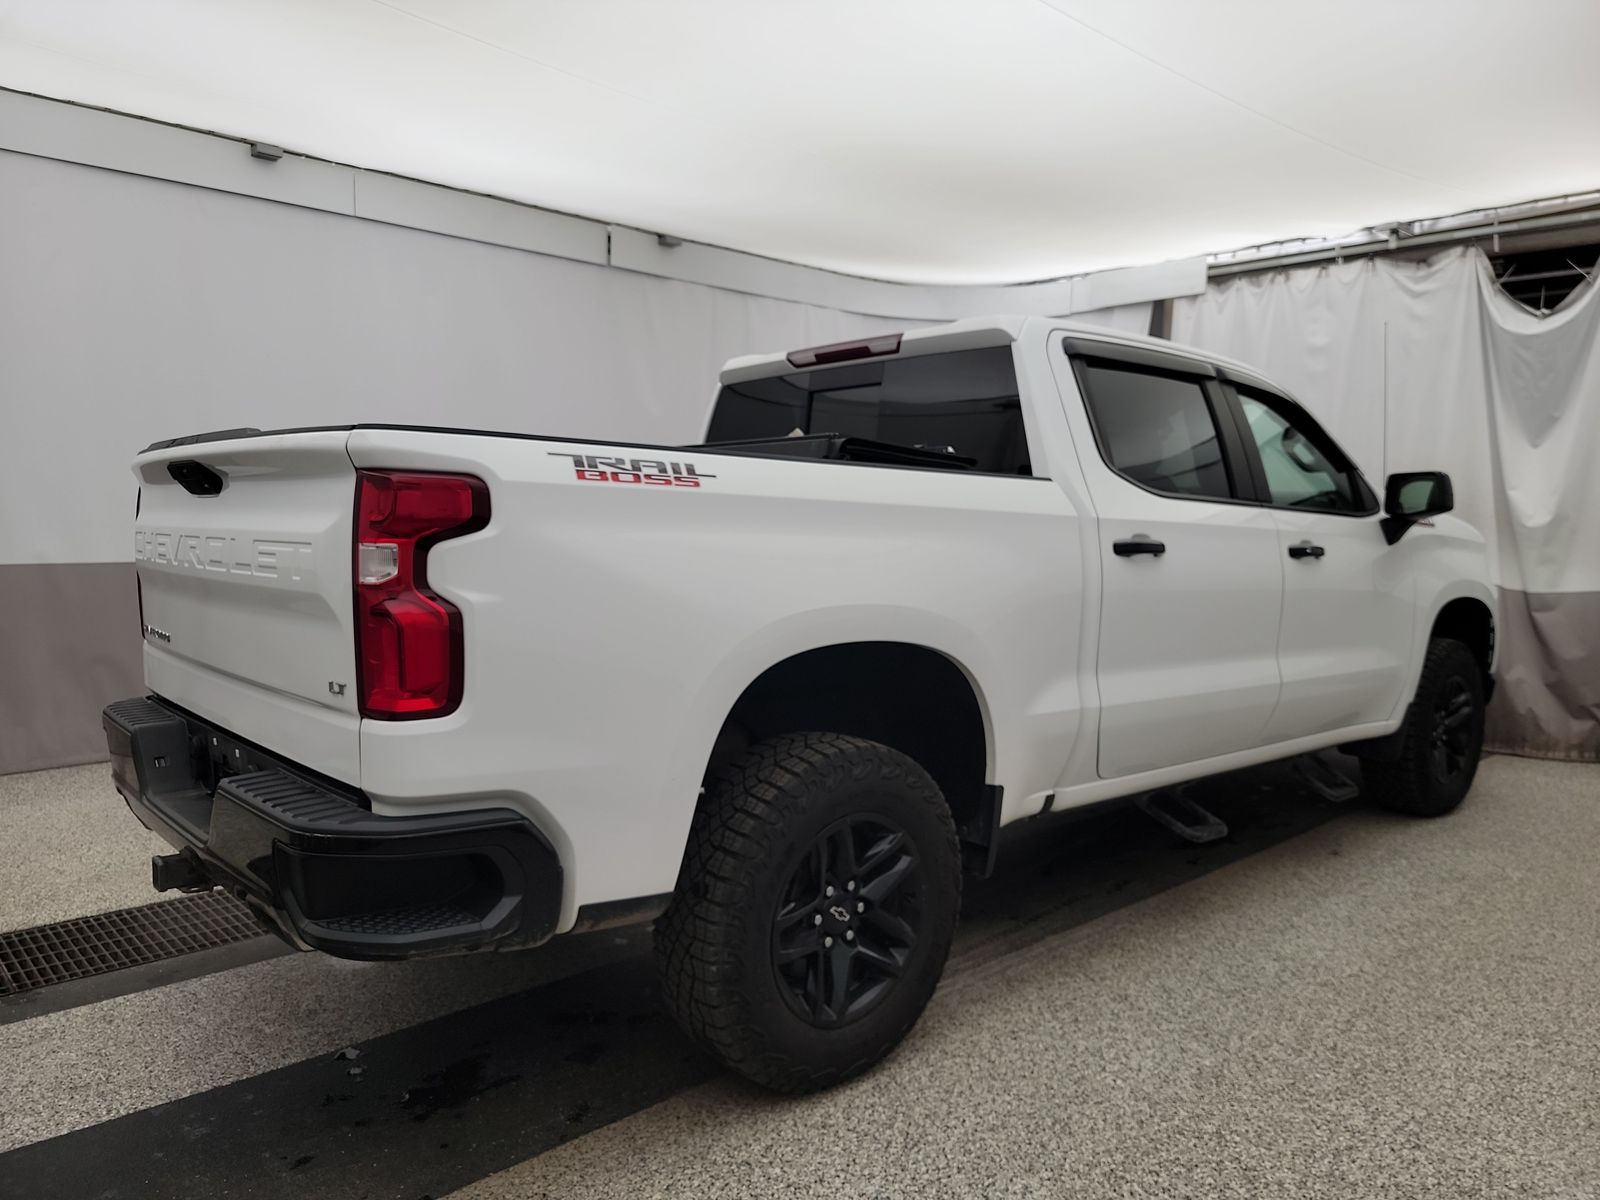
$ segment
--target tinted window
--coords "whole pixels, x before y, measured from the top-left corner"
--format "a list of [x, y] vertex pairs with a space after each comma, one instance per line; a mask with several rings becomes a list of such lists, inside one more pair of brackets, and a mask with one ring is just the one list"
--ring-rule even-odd
[[1351, 471], [1318, 445], [1320, 430], [1298, 428], [1290, 419], [1247, 390], [1239, 389], [1239, 400], [1265, 471], [1271, 502], [1279, 506], [1349, 512], [1363, 511], [1368, 507], [1364, 496], [1359, 495]]
[[1136, 483], [1158, 492], [1206, 498], [1231, 498], [1231, 491], [1216, 424], [1202, 384], [1198, 379], [1157, 374], [1090, 360], [1081, 365], [1091, 417], [1103, 456], [1114, 469]]
[[977, 460], [976, 471], [1030, 475], [1019, 392], [1009, 346], [852, 364], [726, 385], [719, 394], [707, 437], [708, 443], [785, 436], [795, 431], [815, 434], [834, 433], [908, 446], [943, 449]]

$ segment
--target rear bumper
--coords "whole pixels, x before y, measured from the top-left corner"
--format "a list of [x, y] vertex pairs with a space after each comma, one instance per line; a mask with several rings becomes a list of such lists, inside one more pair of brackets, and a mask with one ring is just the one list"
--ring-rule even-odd
[[113, 703], [102, 712], [115, 785], [137, 817], [189, 859], [206, 885], [220, 885], [243, 900], [268, 927], [294, 946], [357, 959], [388, 959], [538, 944], [553, 934], [560, 913], [563, 868], [550, 844], [524, 816], [502, 807], [403, 818], [374, 815], [359, 794], [306, 772], [150, 696]]

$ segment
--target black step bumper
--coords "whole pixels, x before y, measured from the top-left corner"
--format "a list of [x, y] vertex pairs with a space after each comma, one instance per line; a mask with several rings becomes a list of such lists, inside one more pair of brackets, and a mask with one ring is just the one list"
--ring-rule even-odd
[[525, 817], [504, 807], [405, 817], [376, 816], [359, 793], [307, 772], [151, 696], [113, 703], [102, 712], [115, 785], [137, 817], [176, 848], [186, 861], [155, 872], [160, 880], [189, 879], [223, 887], [245, 901], [265, 925], [296, 947], [361, 959], [389, 959], [539, 944], [553, 934], [560, 911], [563, 869], [551, 845]]

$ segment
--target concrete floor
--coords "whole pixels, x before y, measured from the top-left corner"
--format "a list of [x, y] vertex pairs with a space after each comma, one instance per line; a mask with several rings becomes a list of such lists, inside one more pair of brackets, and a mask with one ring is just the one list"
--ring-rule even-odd
[[723, 1078], [456, 1193], [461, 1200], [505, 1197], [722, 1196], [1247, 1196], [1340, 1197], [1600, 1196], [1600, 769], [1500, 758], [1487, 761], [1472, 799], [1453, 819], [1418, 823], [1364, 810], [1199, 880], [949, 980], [900, 1054], [852, 1086], [798, 1102], [770, 1099]]
[[151, 887], [149, 856], [171, 850], [162, 840], [144, 830], [115, 792], [107, 763], [0, 776], [0, 831], [11, 864], [0, 873], [0, 931], [15, 930], [149, 902], [158, 897]]
[[[1494, 757], [1459, 814], [1433, 823], [1398, 819], [1360, 806], [1320, 808], [1271, 772], [1238, 775], [1220, 786], [1262, 796], [1225, 812], [1241, 847], [1177, 848], [1154, 826], [1115, 825], [1100, 843], [1057, 826], [1058, 856], [1002, 859], [1012, 876], [973, 888], [949, 976], [905, 1048], [869, 1076], [820, 1097], [778, 1100], [710, 1070], [644, 1005], [623, 1019], [615, 993], [642, 970], [640, 934], [562, 940], [538, 953], [373, 967], [291, 956], [1, 1025], [0, 1195], [315, 1194], [411, 1197], [462, 1185], [457, 1197], [712, 1196], [1280, 1196], [1600, 1198], [1600, 768]], [[489, 1076], [416, 1115], [417, 1079], [441, 1079], [427, 1056], [453, 1038]], [[129, 817], [116, 837], [86, 857], [144, 856]], [[373, 1089], [365, 1096], [332, 1051], [359, 1044]], [[108, 786], [89, 774], [51, 786], [59, 806], [81, 781], [104, 806]], [[0, 805], [0, 838], [10, 838], [14, 810]]]

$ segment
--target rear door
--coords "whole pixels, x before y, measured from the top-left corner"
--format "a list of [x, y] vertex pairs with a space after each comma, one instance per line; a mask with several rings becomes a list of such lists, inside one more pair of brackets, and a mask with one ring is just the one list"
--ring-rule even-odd
[[1139, 347], [1069, 337], [1064, 344], [1083, 404], [1066, 404], [1096, 516], [1103, 570], [1097, 679], [1100, 702], [1098, 773], [1111, 779], [1260, 746], [1278, 696], [1277, 633], [1284, 584], [1278, 530], [1269, 512], [1250, 501], [1241, 439], [1214, 369], [1204, 362]]
[[1304, 410], [1276, 391], [1240, 380], [1231, 387], [1245, 430], [1259, 490], [1272, 508], [1285, 575], [1285, 591], [1278, 652], [1283, 691], [1266, 733], [1275, 742], [1388, 719], [1402, 698], [1413, 635], [1412, 579], [1381, 534], [1378, 502], [1348, 458]]
[[352, 785], [359, 782], [359, 717], [356, 705], [352, 580], [352, 536], [355, 472], [346, 450], [347, 430], [327, 430], [200, 443], [143, 454], [134, 462], [141, 489], [133, 549], [139, 580], [146, 683], [151, 692], [290, 759]]

